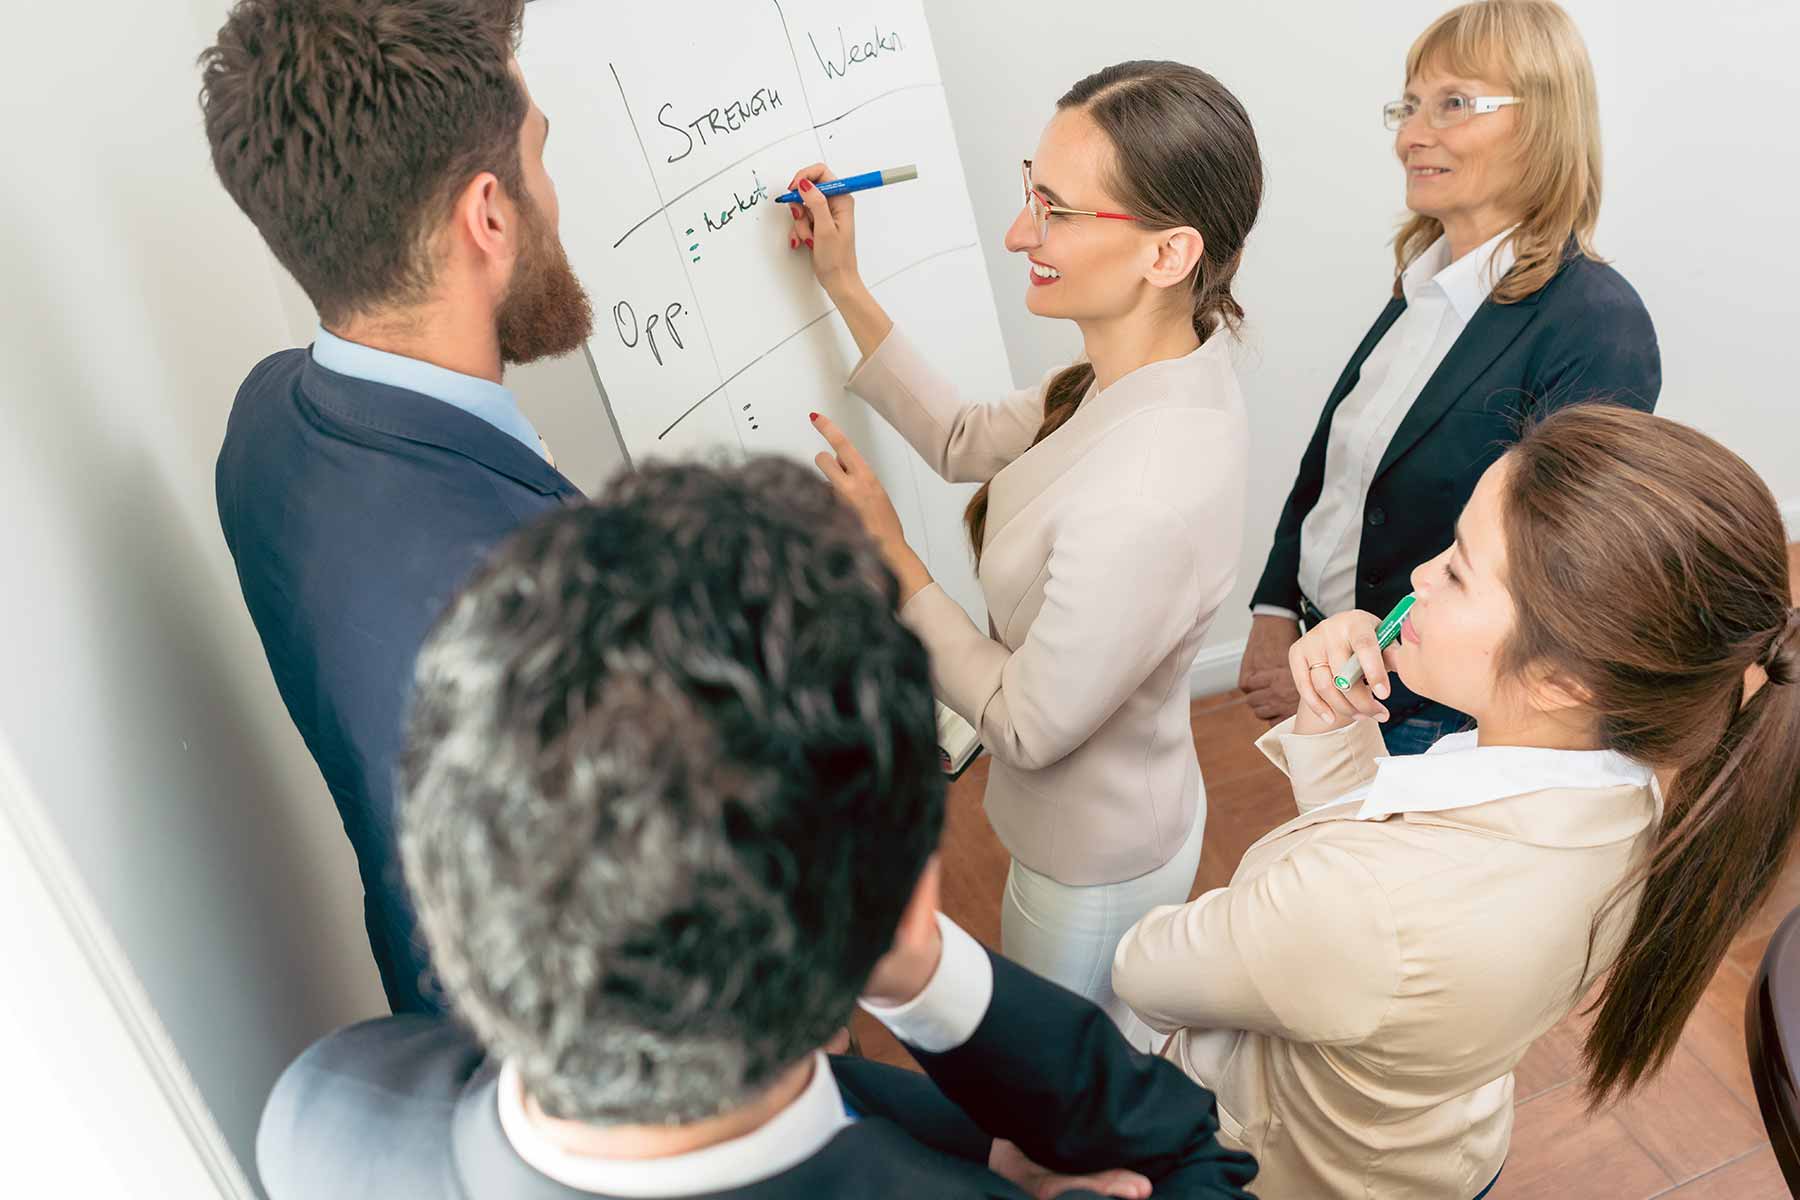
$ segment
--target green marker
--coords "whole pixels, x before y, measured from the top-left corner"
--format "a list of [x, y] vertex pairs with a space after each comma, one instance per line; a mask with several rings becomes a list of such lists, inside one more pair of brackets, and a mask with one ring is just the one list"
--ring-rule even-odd
[[[1376, 634], [1379, 648], [1385, 652], [1399, 637], [1403, 621], [1415, 601], [1414, 595], [1409, 594], [1402, 599], [1379, 625]], [[1350, 662], [1334, 680], [1335, 686], [1341, 691], [1346, 691], [1365, 676], [1360, 658], [1353, 657]]]

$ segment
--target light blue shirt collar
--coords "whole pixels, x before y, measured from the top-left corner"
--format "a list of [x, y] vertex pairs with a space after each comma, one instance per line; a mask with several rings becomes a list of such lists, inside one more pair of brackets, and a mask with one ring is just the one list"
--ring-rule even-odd
[[547, 457], [545, 448], [537, 432], [519, 408], [510, 390], [492, 381], [456, 372], [424, 361], [387, 352], [335, 336], [320, 325], [310, 352], [317, 365], [342, 375], [420, 393], [472, 414], [520, 441], [535, 453]]

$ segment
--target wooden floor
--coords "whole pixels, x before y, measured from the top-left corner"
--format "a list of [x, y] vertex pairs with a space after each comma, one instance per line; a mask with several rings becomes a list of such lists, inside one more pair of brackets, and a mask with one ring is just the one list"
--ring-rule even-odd
[[[1779, 1200], [1788, 1196], [1759, 1116], [1747, 1064], [1743, 1021], [1749, 984], [1770, 935], [1785, 914], [1800, 904], [1799, 858], [1785, 869], [1769, 902], [1739, 935], [1686, 1029], [1674, 1057], [1661, 1075], [1628, 1100], [1588, 1119], [1578, 1079], [1581, 1020], [1573, 1016], [1534, 1045], [1516, 1072], [1517, 1117], [1509, 1160], [1491, 1200], [1604, 1197], [1608, 1200]], [[1195, 700], [1192, 726], [1207, 787], [1209, 810], [1203, 853], [1193, 895], [1225, 884], [1248, 845], [1295, 813], [1287, 783], [1252, 746], [1267, 726], [1251, 714], [1240, 692]], [[1000, 901], [1008, 860], [980, 810], [988, 762], [984, 756], [952, 787], [944, 846], [944, 910], [988, 946], [998, 949]], [[853, 1025], [869, 1057], [910, 1066], [910, 1059], [885, 1030], [859, 1011]], [[1794, 578], [1800, 586], [1799, 544], [1789, 549]]]

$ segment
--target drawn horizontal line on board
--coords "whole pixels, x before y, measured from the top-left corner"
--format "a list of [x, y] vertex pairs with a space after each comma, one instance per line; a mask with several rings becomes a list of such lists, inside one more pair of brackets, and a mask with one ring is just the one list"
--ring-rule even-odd
[[937, 81], [901, 86], [872, 97], [848, 109], [834, 117], [817, 123], [813, 126], [814, 130], [821, 129], [840, 120], [870, 104], [901, 92], [926, 88], [940, 87], [941, 83]]
[[681, 193], [673, 197], [662, 206], [642, 219], [625, 232], [612, 246], [615, 250], [633, 233], [694, 192], [706, 186], [716, 179], [776, 145], [797, 135], [789, 133], [768, 143], [724, 166]]
[[[669, 208], [723, 175], [782, 142], [798, 135], [798, 133], [788, 133], [765, 144], [724, 166], [677, 195], [627, 229], [611, 246], [617, 250], [629, 237]], [[812, 127], [814, 131], [844, 118], [862, 107], [904, 91], [941, 86], [939, 82], [904, 85], [872, 97], [833, 117]]]
[[[657, 436], [661, 440], [690, 415], [752, 367], [813, 326], [836, 312], [834, 305], [819, 316], [811, 320], [740, 368], [688, 408]], [[883, 277], [868, 284], [871, 290], [919, 266], [949, 254], [976, 247], [979, 243], [971, 242], [952, 246], [925, 256], [894, 271]]]

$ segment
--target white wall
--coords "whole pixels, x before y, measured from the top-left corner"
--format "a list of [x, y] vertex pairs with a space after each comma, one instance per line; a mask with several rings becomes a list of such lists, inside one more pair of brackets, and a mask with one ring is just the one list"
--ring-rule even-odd
[[[216, 29], [224, 3], [171, 6], [104, 0], [85, 5], [32, 4], [11, 16], [13, 54], [0, 85], [10, 140], [0, 243], [0, 512], [6, 528], [5, 587], [0, 589], [0, 726], [231, 1143], [246, 1165], [260, 1105], [277, 1072], [315, 1035], [383, 1008], [361, 926], [359, 882], [333, 804], [275, 692], [218, 529], [211, 470], [232, 396], [248, 367], [288, 341], [265, 250], [213, 179], [197, 114], [195, 56]], [[97, 1099], [116, 1081], [80, 1067]]]
[[19, 769], [12, 750], [0, 736], [0, 960], [17, 965], [0, 997], [0, 1027], [11, 1031], [8, 1066], [15, 1085], [0, 1091], [0, 1128], [7, 1130], [6, 1194], [21, 1196], [108, 1197], [112, 1200], [245, 1199], [252, 1193], [158, 1019]]
[[[1072, 358], [1080, 346], [1072, 325], [1031, 317], [1023, 307], [1024, 267], [1001, 243], [1019, 208], [1017, 161], [1029, 155], [1061, 92], [1092, 69], [1127, 58], [1174, 58], [1213, 72], [1245, 102], [1265, 158], [1265, 203], [1239, 276], [1238, 294], [1250, 317], [1240, 371], [1252, 420], [1251, 492], [1238, 588], [1212, 629], [1195, 682], [1200, 690], [1233, 686], [1249, 598], [1304, 445], [1333, 381], [1389, 295], [1392, 233], [1403, 214], [1401, 180], [1378, 107], [1399, 92], [1405, 53], [1414, 37], [1449, 4], [1433, 0], [1196, 5], [1186, 0], [1040, 0], [1030, 5], [925, 0], [1016, 379], [1022, 385]], [[1800, 517], [1800, 408], [1791, 400], [1800, 357], [1793, 329], [1800, 305], [1793, 290], [1800, 252], [1789, 226], [1800, 174], [1791, 110], [1793, 56], [1800, 43], [1800, 5], [1731, 0], [1707, 5], [1702, 19], [1691, 6], [1624, 0], [1565, 0], [1589, 44], [1599, 80], [1608, 174], [1599, 247], [1641, 292], [1659, 329], [1665, 381], [1659, 413], [1696, 424], [1744, 455]]]
[[1800, 53], [1800, 4], [1728, 0], [1698, 10], [1672, 4], [1630, 5], [1618, 0], [1610, 72], [1601, 80], [1608, 141], [1608, 197], [1601, 244], [1639, 288], [1656, 323], [1663, 351], [1664, 389], [1658, 412], [1691, 423], [1723, 440], [1758, 469], [1788, 513], [1790, 536], [1800, 541], [1800, 318], [1800, 246], [1792, 222], [1800, 196], [1800, 139], [1794, 126], [1796, 56]]

